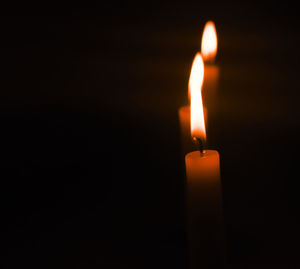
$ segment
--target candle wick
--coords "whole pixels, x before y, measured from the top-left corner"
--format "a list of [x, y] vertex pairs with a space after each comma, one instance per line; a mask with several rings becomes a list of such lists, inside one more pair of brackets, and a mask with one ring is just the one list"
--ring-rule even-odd
[[194, 139], [192, 140], [196, 141], [197, 146], [200, 152], [200, 156], [202, 157], [204, 152], [204, 145], [203, 141], [199, 138], [198, 137], [194, 137]]

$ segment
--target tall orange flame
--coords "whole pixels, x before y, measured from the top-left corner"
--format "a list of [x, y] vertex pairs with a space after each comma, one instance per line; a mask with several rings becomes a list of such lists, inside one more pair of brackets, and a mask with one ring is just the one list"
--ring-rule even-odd
[[203, 82], [204, 74], [204, 64], [200, 53], [197, 53], [194, 59], [192, 66], [189, 82], [189, 87], [191, 95], [191, 103], [190, 107], [191, 111], [191, 133], [192, 137], [194, 137], [205, 140], [206, 136], [204, 116], [202, 98], [201, 90]]
[[216, 56], [218, 43], [217, 40], [217, 35], [215, 26], [214, 22], [210, 21], [208, 21], [205, 25], [203, 32], [202, 40], [201, 45], [201, 51], [203, 59], [206, 62], [214, 62]]

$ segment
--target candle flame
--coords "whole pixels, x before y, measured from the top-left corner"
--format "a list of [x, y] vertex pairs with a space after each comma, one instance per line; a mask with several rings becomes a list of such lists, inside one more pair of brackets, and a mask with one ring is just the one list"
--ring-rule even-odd
[[206, 62], [214, 62], [216, 56], [217, 50], [217, 45], [218, 47], [217, 40], [217, 35], [215, 26], [214, 22], [210, 21], [208, 21], [205, 25], [203, 32], [202, 40], [201, 45], [201, 51], [203, 59]]
[[197, 53], [194, 59], [192, 66], [189, 82], [189, 87], [191, 95], [191, 107], [190, 105], [191, 113], [191, 133], [192, 137], [194, 137], [205, 140], [206, 137], [205, 126], [203, 107], [201, 90], [203, 82], [204, 74], [204, 64], [200, 53]]

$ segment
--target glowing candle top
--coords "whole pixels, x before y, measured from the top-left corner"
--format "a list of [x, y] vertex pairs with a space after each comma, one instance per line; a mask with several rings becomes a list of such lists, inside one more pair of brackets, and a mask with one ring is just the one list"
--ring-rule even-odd
[[208, 21], [205, 25], [203, 32], [201, 46], [201, 53], [204, 61], [207, 62], [214, 62], [217, 52], [217, 46], [218, 46], [216, 29], [215, 26], [214, 22], [210, 21]]
[[201, 90], [203, 82], [204, 74], [204, 64], [200, 53], [197, 53], [194, 59], [192, 66], [189, 82], [189, 87], [191, 95], [191, 107], [190, 105], [191, 113], [191, 136], [197, 138], [205, 141], [206, 135], [204, 117], [202, 98]]

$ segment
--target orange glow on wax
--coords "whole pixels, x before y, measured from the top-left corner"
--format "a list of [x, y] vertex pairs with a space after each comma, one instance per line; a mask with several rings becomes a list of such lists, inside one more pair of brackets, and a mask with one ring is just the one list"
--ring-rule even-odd
[[203, 82], [204, 74], [204, 65], [201, 54], [197, 53], [194, 59], [192, 66], [189, 82], [189, 86], [191, 97], [191, 103], [190, 107], [191, 113], [190, 118], [191, 116], [191, 133], [192, 137], [195, 137], [204, 140], [206, 139], [205, 125], [203, 107], [201, 90]]
[[201, 45], [201, 53], [204, 61], [213, 62], [214, 62], [216, 56], [218, 43], [217, 40], [217, 35], [215, 26], [214, 22], [210, 21], [208, 21], [205, 25], [203, 32], [202, 40]]

